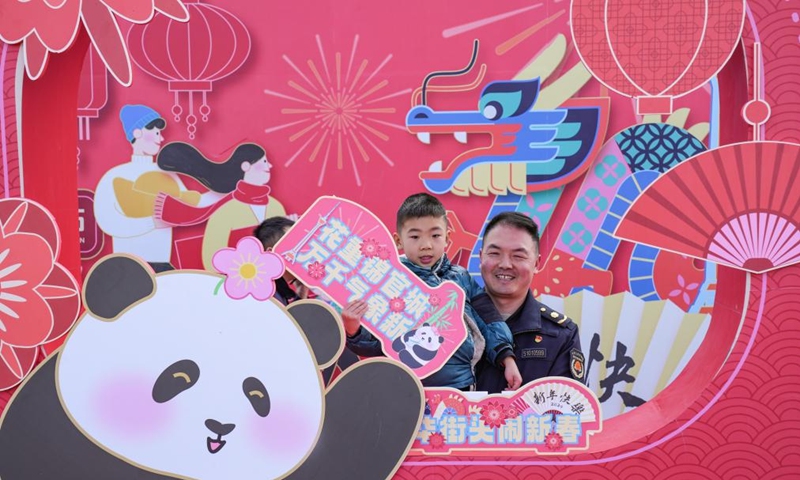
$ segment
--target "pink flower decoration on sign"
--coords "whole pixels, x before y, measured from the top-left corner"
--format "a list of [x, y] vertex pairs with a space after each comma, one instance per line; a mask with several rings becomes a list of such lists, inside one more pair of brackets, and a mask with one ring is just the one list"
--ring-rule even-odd
[[398, 313], [405, 311], [405, 302], [402, 298], [396, 297], [389, 300], [389, 305], [390, 311]]
[[432, 307], [436, 307], [440, 305], [441, 301], [440, 297], [436, 294], [431, 294], [429, 297], [429, 303]]
[[562, 448], [563, 444], [563, 439], [561, 435], [557, 433], [548, 433], [545, 439], [545, 443], [548, 449], [553, 450], [558, 450]]
[[318, 280], [324, 277], [326, 272], [326, 266], [318, 262], [313, 262], [308, 265], [307, 268], [310, 276], [315, 279]]
[[364, 257], [371, 258], [377, 256], [379, 253], [379, 246], [376, 240], [372, 239], [368, 239], [363, 241], [360, 247], [360, 251]]
[[236, 248], [225, 248], [215, 253], [212, 259], [213, 266], [221, 273], [227, 276], [224, 282], [224, 287], [228, 296], [234, 299], [241, 299], [251, 294], [256, 300], [268, 300], [275, 292], [275, 280], [281, 277], [284, 272], [284, 265], [279, 256], [271, 252], [264, 252], [260, 241], [253, 237], [244, 237], [237, 243]]
[[504, 406], [498, 402], [488, 402], [481, 410], [481, 415], [480, 420], [487, 426], [491, 428], [498, 428], [505, 424], [507, 417]]
[[519, 412], [516, 407], [512, 405], [508, 405], [505, 411], [507, 420], [508, 419], [512, 419], [516, 418], [519, 414]]
[[433, 449], [443, 449], [446, 442], [443, 434], [439, 432], [435, 432], [429, 436], [429, 443]]
[[390, 256], [390, 252], [388, 248], [387, 247], [382, 245], [383, 246], [378, 247], [377, 254], [378, 258], [382, 260], [389, 260]]

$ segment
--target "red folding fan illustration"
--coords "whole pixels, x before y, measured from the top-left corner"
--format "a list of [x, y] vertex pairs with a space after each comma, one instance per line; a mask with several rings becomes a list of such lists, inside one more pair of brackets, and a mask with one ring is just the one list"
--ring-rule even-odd
[[722, 147], [704, 152], [678, 165], [654, 182], [634, 203], [614, 233], [618, 237], [757, 273], [761, 273], [800, 262], [800, 189], [795, 185], [800, 169], [800, 145], [776, 142], [746, 142]]

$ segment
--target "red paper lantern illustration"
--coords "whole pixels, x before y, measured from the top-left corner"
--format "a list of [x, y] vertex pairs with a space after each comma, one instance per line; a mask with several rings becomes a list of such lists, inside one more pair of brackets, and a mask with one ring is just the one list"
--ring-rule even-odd
[[578, 52], [586, 66], [599, 81], [616, 92], [636, 99], [638, 114], [671, 113], [673, 98], [682, 96], [701, 86], [717, 73], [729, 58], [739, 38], [743, 27], [745, 8], [743, 0], [719, 1], [687, 0], [678, 2], [634, 0], [573, 0], [571, 11], [571, 31]]
[[188, 110], [185, 118], [190, 138], [194, 138], [197, 129], [196, 100], [195, 94], [200, 94], [202, 101], [197, 110], [203, 121], [207, 121], [211, 111], [206, 94], [212, 90], [213, 83], [232, 74], [239, 69], [249, 56], [251, 45], [250, 35], [243, 23], [231, 13], [219, 7], [197, 1], [186, 1], [185, 5], [189, 12], [189, 21], [184, 23], [160, 15], [145, 25], [134, 25], [128, 32], [127, 41], [132, 59], [139, 68], [151, 76], [167, 82], [169, 91], [174, 92], [175, 99], [172, 112], [176, 121], [180, 121], [185, 112], [181, 102], [181, 92], [185, 92]]
[[78, 91], [78, 128], [80, 140], [90, 140], [90, 119], [99, 118], [99, 111], [106, 105], [108, 98], [108, 83], [106, 67], [93, 46], [89, 47], [83, 66]]

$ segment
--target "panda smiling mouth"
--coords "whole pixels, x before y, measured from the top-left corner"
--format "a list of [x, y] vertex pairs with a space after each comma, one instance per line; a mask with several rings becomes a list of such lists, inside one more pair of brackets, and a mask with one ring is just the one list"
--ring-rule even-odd
[[227, 443], [222, 437], [230, 433], [235, 429], [236, 425], [231, 423], [227, 424], [224, 424], [214, 419], [209, 418], [204, 423], [207, 429], [216, 435], [217, 438], [207, 437], [207, 445], [208, 451], [212, 454], [218, 453]]
[[222, 435], [218, 435], [216, 439], [212, 439], [211, 437], [207, 437], [207, 445], [208, 451], [212, 454], [218, 453], [227, 443], [225, 440], [222, 440]]

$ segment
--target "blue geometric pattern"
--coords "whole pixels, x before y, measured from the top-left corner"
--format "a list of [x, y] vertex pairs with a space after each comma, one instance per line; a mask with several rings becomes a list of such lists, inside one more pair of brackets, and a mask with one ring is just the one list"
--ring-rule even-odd
[[621, 240], [614, 238], [613, 233], [622, 217], [628, 210], [633, 202], [645, 188], [658, 178], [659, 173], [652, 171], [640, 171], [634, 173], [622, 182], [608, 212], [601, 225], [600, 230], [590, 251], [584, 263], [584, 267], [599, 270], [608, 270]]
[[659, 249], [645, 245], [637, 244], [634, 248], [629, 265], [629, 284], [630, 292], [642, 299], [646, 301], [657, 301], [661, 299], [657, 293], [654, 281], [654, 267], [655, 261], [660, 251]]
[[660, 123], [649, 123], [635, 126], [627, 129], [616, 135], [615, 139], [619, 147], [633, 172], [645, 170], [651, 170], [663, 173], [684, 160], [706, 150], [705, 145], [688, 132], [672, 125]]

